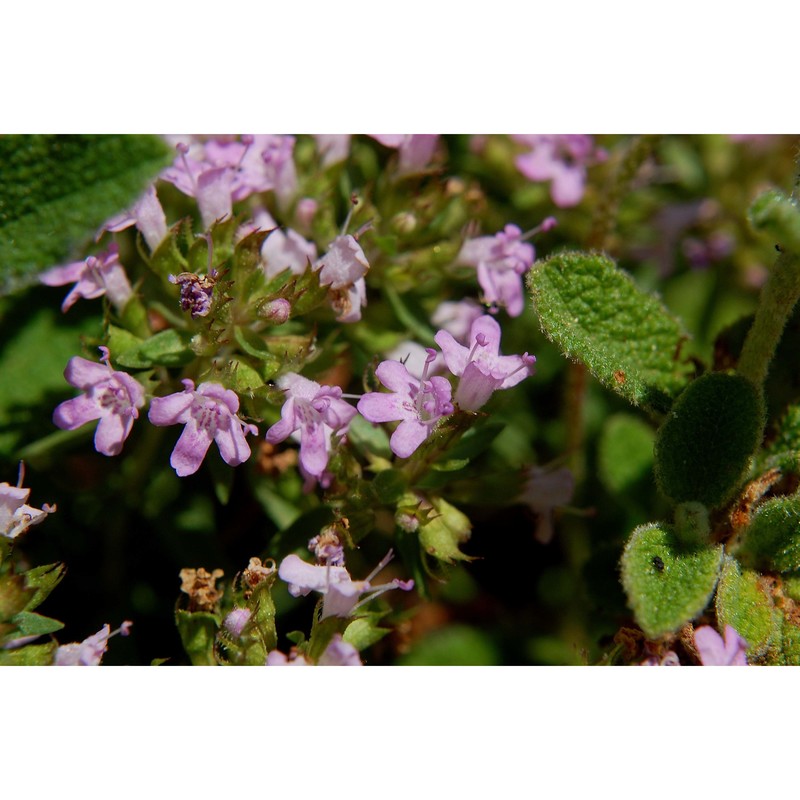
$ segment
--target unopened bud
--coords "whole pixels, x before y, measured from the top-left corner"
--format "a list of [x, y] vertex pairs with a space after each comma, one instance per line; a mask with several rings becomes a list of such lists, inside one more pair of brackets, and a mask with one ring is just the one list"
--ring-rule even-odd
[[284, 298], [278, 298], [263, 304], [259, 310], [259, 315], [270, 322], [274, 325], [280, 325], [286, 322], [289, 318], [291, 314], [291, 304]]
[[392, 219], [392, 226], [396, 232], [403, 234], [410, 234], [417, 228], [417, 218], [412, 212], [400, 212]]
[[298, 203], [296, 209], [296, 216], [301, 225], [309, 228], [318, 209], [318, 202], [312, 198], [303, 198]]
[[250, 618], [251, 614], [250, 610], [246, 608], [234, 608], [226, 617], [223, 623], [225, 629], [234, 636], [239, 637]]

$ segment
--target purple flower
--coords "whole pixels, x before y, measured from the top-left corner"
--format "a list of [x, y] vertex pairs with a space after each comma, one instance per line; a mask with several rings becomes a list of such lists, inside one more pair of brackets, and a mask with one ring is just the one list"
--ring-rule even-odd
[[573, 497], [575, 483], [573, 473], [565, 467], [553, 471], [534, 466], [527, 470], [526, 481], [519, 501], [525, 504], [537, 515], [537, 522], [534, 536], [541, 544], [546, 544], [551, 541], [553, 534], [553, 509], [567, 505]]
[[640, 663], [640, 666], [667, 666], [665, 667], [681, 666], [678, 655], [673, 650], [668, 650], [660, 658], [656, 655], [650, 655]]
[[477, 277], [483, 291], [483, 298], [486, 303], [506, 308], [510, 316], [515, 317], [520, 315], [524, 308], [524, 297], [522, 277], [531, 267], [535, 256], [534, 246], [522, 240], [522, 231], [515, 225], [506, 225], [504, 230], [495, 235], [467, 240], [459, 253], [458, 262], [477, 268]]
[[748, 645], [731, 625], [725, 625], [724, 638], [710, 626], [701, 626], [694, 631], [694, 643], [700, 657], [701, 663], [705, 666], [747, 666], [746, 652]]
[[370, 266], [362, 249], [356, 240], [352, 235], [347, 234], [336, 237], [329, 247], [326, 253], [313, 264], [313, 269], [320, 272], [320, 285], [328, 286], [336, 290], [352, 287], [356, 282], [365, 276]]
[[112, 370], [107, 347], [99, 347], [102, 354], [101, 364], [79, 357], [74, 357], [69, 361], [64, 374], [68, 383], [84, 391], [82, 395], [62, 403], [54, 409], [53, 420], [58, 427], [72, 431], [90, 421], [99, 420], [94, 439], [95, 450], [107, 456], [118, 455], [139, 414], [138, 409], [144, 405], [144, 390], [140, 383], [126, 373]]
[[62, 312], [66, 312], [79, 298], [94, 299], [106, 294], [117, 310], [121, 311], [132, 295], [132, 289], [118, 256], [118, 245], [114, 242], [107, 251], [96, 256], [90, 256], [84, 261], [75, 262], [47, 270], [39, 276], [41, 282], [49, 286], [59, 286], [74, 282], [75, 284], [62, 303]]
[[155, 250], [167, 235], [167, 227], [165, 214], [156, 194], [155, 185], [150, 185], [143, 196], [139, 199], [131, 209], [113, 217], [106, 222], [101, 229], [100, 234], [105, 231], [118, 232], [135, 225], [142, 234], [151, 252]]
[[19, 485], [15, 487], [3, 481], [0, 485], [0, 536], [12, 539], [25, 532], [30, 527], [43, 521], [49, 513], [53, 513], [57, 507], [45, 504], [40, 510], [26, 504], [32, 490], [23, 488]]
[[184, 379], [184, 391], [161, 397], [153, 398], [148, 415], [151, 423], [158, 426], [185, 424], [184, 429], [171, 455], [170, 463], [180, 477], [191, 475], [198, 470], [213, 440], [217, 443], [222, 458], [229, 465], [236, 466], [246, 461], [251, 452], [245, 438], [245, 433], [258, 434], [257, 428], [242, 421], [236, 414], [239, 408], [239, 400], [236, 394], [217, 383], [208, 382], [200, 384], [196, 389], [192, 380]]
[[321, 156], [321, 167], [326, 168], [342, 161], [346, 160], [349, 154], [351, 136], [348, 134], [322, 134], [320, 135], [313, 135], [318, 151]]
[[213, 290], [216, 283], [217, 273], [212, 268], [208, 275], [201, 276], [190, 272], [183, 272], [177, 275], [169, 275], [167, 280], [180, 287], [180, 295], [179, 302], [182, 310], [190, 313], [193, 319], [206, 316], [210, 313], [213, 296]]
[[385, 354], [388, 360], [401, 362], [406, 368], [411, 376], [421, 380], [424, 374], [431, 375], [443, 372], [446, 368], [442, 354], [437, 352], [431, 361], [428, 349], [413, 341], [402, 341]]
[[512, 137], [517, 141], [530, 147], [530, 151], [516, 157], [515, 163], [519, 171], [528, 179], [534, 181], [551, 181], [550, 193], [554, 203], [560, 207], [570, 207], [579, 203], [584, 194], [586, 179], [586, 167], [594, 163], [605, 159], [605, 151], [594, 147], [593, 137], [587, 135], [520, 135]]
[[82, 642], [71, 643], [59, 646], [56, 652], [54, 662], [55, 666], [98, 666], [107, 650], [109, 639], [115, 635], [128, 636], [132, 622], [126, 621], [116, 630], [111, 632], [110, 627], [107, 623], [96, 633], [90, 636]]
[[399, 155], [398, 173], [403, 174], [419, 173], [430, 161], [434, 153], [438, 139], [438, 135], [415, 134], [378, 134], [380, 135], [369, 135], [387, 148], [398, 149]]
[[370, 422], [376, 423], [401, 421], [390, 439], [390, 447], [397, 457], [407, 458], [418, 448], [431, 432], [441, 417], [453, 412], [450, 382], [446, 379], [437, 375], [427, 380], [427, 369], [436, 356], [434, 349], [428, 349], [428, 359], [421, 379], [413, 377], [403, 363], [391, 360], [383, 361], [377, 368], [375, 374], [390, 393], [372, 392], [363, 395], [357, 405], [359, 413]]
[[395, 579], [386, 584], [374, 586], [369, 582], [392, 560], [393, 554], [391, 550], [364, 581], [353, 581], [347, 569], [343, 566], [309, 564], [293, 554], [286, 557], [281, 563], [278, 571], [279, 577], [288, 584], [289, 592], [293, 597], [307, 596], [311, 591], [317, 591], [324, 596], [321, 620], [331, 616], [349, 617], [357, 607], [366, 603], [387, 591], [394, 589], [409, 591], [414, 587], [414, 580], [404, 581]]
[[[335, 633], [322, 655], [318, 659], [317, 666], [363, 666], [358, 652], [354, 646], [344, 641], [340, 633]], [[266, 666], [312, 666], [305, 656], [292, 649], [288, 656], [277, 650], [272, 651], [267, 657]]]
[[350, 422], [357, 411], [342, 398], [342, 391], [340, 387], [322, 385], [294, 373], [287, 373], [278, 380], [278, 385], [287, 397], [281, 411], [281, 420], [269, 428], [266, 434], [266, 440], [274, 445], [294, 434], [300, 441], [299, 459], [301, 467], [307, 475], [318, 479], [323, 477], [329, 460], [332, 436], [342, 437], [346, 432]]
[[433, 325], [450, 333], [461, 344], [467, 343], [472, 323], [484, 313], [482, 308], [476, 301], [469, 299], [456, 302], [447, 301], [440, 304], [431, 318]]
[[273, 229], [262, 244], [261, 255], [266, 277], [270, 280], [288, 268], [293, 275], [302, 275], [311, 263], [315, 262], [317, 258], [317, 250], [315, 244], [306, 240], [298, 233], [291, 229], [281, 230], [273, 218], [266, 211], [262, 210], [253, 217], [255, 222], [263, 230]]
[[460, 345], [448, 331], [439, 331], [434, 338], [441, 348], [449, 370], [460, 378], [454, 399], [462, 409], [474, 411], [482, 407], [496, 390], [511, 388], [533, 373], [535, 357], [527, 354], [507, 356], [498, 355], [501, 332], [499, 324], [490, 315], [484, 315], [473, 322], [467, 347]]

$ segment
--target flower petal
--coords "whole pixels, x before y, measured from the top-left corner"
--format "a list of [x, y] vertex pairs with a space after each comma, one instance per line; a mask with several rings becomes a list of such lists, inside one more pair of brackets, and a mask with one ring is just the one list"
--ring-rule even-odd
[[211, 437], [206, 429], [198, 429], [196, 421], [191, 417], [186, 424], [182, 433], [172, 452], [170, 463], [180, 478], [193, 474], [199, 469], [211, 443]]

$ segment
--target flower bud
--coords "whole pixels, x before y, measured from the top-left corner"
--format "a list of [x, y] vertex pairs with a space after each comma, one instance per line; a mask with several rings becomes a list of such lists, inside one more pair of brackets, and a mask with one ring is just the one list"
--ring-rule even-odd
[[291, 304], [284, 298], [278, 298], [263, 304], [259, 310], [259, 315], [275, 325], [280, 325], [286, 322], [289, 318], [291, 314]]

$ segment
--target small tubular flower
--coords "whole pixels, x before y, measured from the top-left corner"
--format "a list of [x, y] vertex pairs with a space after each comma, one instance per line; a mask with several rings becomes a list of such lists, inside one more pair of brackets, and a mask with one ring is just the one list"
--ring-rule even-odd
[[93, 420], [99, 420], [94, 439], [95, 449], [103, 455], [112, 456], [119, 454], [144, 403], [144, 390], [140, 383], [126, 373], [113, 370], [110, 364], [109, 350], [105, 347], [100, 347], [102, 355], [101, 363], [92, 362], [80, 357], [70, 359], [64, 373], [66, 379], [70, 384], [83, 391], [82, 395], [62, 403], [54, 410], [53, 421], [60, 429], [73, 430]]
[[427, 349], [428, 356], [421, 379], [412, 376], [404, 364], [398, 361], [387, 360], [378, 365], [375, 375], [390, 392], [371, 392], [363, 395], [357, 405], [359, 413], [370, 422], [377, 423], [401, 421], [390, 439], [390, 447], [397, 457], [408, 458], [422, 444], [442, 417], [453, 412], [451, 397], [452, 390], [449, 381], [438, 375], [428, 379], [428, 368], [437, 356], [433, 349]]
[[395, 579], [386, 584], [374, 586], [369, 582], [389, 563], [393, 556], [391, 549], [384, 558], [364, 581], [353, 581], [345, 566], [321, 565], [313, 565], [305, 562], [296, 555], [292, 554], [288, 556], [281, 562], [278, 572], [280, 578], [288, 584], [289, 593], [294, 597], [307, 596], [312, 590], [324, 595], [322, 619], [332, 616], [341, 617], [349, 617], [357, 607], [366, 603], [387, 591], [395, 589], [410, 591], [414, 585], [414, 580], [404, 581]]
[[49, 513], [53, 513], [57, 507], [45, 504], [40, 510], [27, 505], [31, 490], [23, 488], [19, 485], [15, 487], [3, 481], [0, 485], [0, 536], [13, 539], [26, 531], [30, 527], [43, 521]]
[[521, 229], [515, 225], [506, 225], [504, 229], [493, 236], [479, 237], [465, 241], [456, 261], [476, 268], [478, 280], [483, 291], [483, 300], [492, 306], [505, 308], [510, 316], [515, 317], [520, 315], [524, 308], [524, 293], [522, 277], [532, 266], [535, 256], [534, 246], [523, 240]]
[[535, 357], [527, 354], [507, 356], [499, 355], [501, 331], [499, 324], [490, 315], [484, 315], [473, 322], [469, 339], [470, 346], [460, 345], [448, 331], [439, 331], [434, 338], [441, 348], [448, 368], [453, 374], [460, 377], [455, 396], [456, 403], [464, 410], [477, 410], [485, 404], [495, 390], [511, 388], [533, 373]]
[[310, 263], [314, 263], [317, 259], [317, 250], [315, 244], [306, 240], [298, 233], [291, 229], [281, 230], [275, 221], [267, 212], [262, 210], [254, 216], [254, 223], [263, 230], [272, 230], [264, 241], [261, 250], [262, 263], [267, 279], [270, 280], [288, 268], [293, 275], [302, 275], [307, 269]]
[[[352, 645], [344, 641], [341, 634], [335, 633], [325, 650], [317, 661], [317, 666], [363, 666], [357, 649]], [[307, 660], [305, 656], [292, 649], [288, 655], [276, 650], [269, 653], [266, 662], [266, 666], [312, 666], [313, 664]]]
[[131, 209], [113, 217], [104, 224], [98, 237], [105, 231], [118, 232], [135, 225], [142, 234], [151, 252], [155, 250], [166, 236], [168, 231], [165, 214], [156, 194], [155, 185], [150, 185], [144, 194], [134, 205]]
[[109, 624], [105, 624], [98, 632], [88, 637], [84, 641], [71, 643], [59, 646], [55, 655], [54, 666], [99, 666], [108, 646], [108, 640], [115, 635], [128, 636], [132, 623], [126, 620], [119, 628], [112, 632]]
[[75, 284], [63, 301], [61, 309], [64, 313], [75, 304], [79, 298], [94, 299], [106, 294], [118, 311], [122, 310], [132, 295], [132, 289], [118, 255], [118, 245], [114, 242], [107, 251], [96, 256], [90, 256], [84, 261], [75, 262], [62, 266], [51, 268], [40, 275], [40, 281], [49, 286], [59, 286], [74, 282]]
[[399, 158], [398, 171], [401, 175], [417, 173], [424, 169], [432, 159], [438, 140], [439, 136], [435, 134], [376, 134], [370, 136], [384, 146], [398, 150]]
[[713, 628], [709, 626], [701, 626], [696, 629], [694, 635], [694, 643], [703, 666], [747, 666], [746, 650], [748, 646], [746, 642], [731, 625], [725, 625], [724, 638]]
[[370, 266], [362, 249], [356, 240], [352, 235], [346, 234], [335, 238], [324, 255], [313, 264], [313, 269], [320, 272], [320, 285], [329, 286], [335, 290], [345, 289], [353, 286], [357, 281], [365, 276]]
[[570, 207], [578, 204], [583, 196], [585, 189], [587, 166], [605, 159], [606, 155], [605, 151], [595, 147], [592, 136], [587, 135], [519, 135], [512, 138], [532, 149], [516, 157], [515, 163], [520, 173], [531, 181], [551, 181], [550, 191], [553, 202], [560, 207]]
[[184, 429], [171, 455], [170, 463], [180, 477], [191, 475], [199, 469], [212, 441], [216, 441], [221, 457], [229, 466], [236, 466], [246, 461], [251, 452], [245, 438], [245, 433], [258, 434], [255, 426], [242, 421], [236, 414], [239, 408], [239, 400], [236, 394], [217, 383], [210, 382], [202, 383], [196, 389], [193, 381], [187, 379], [182, 381], [185, 391], [153, 399], [148, 414], [151, 423], [158, 426], [185, 424]]
[[357, 411], [342, 398], [342, 390], [338, 387], [321, 385], [295, 373], [287, 373], [278, 380], [278, 386], [287, 396], [281, 411], [281, 420], [269, 428], [265, 439], [272, 444], [278, 444], [293, 434], [300, 442], [299, 462], [305, 473], [318, 479], [322, 478], [327, 467], [334, 434], [338, 439], [345, 435], [350, 422]]

